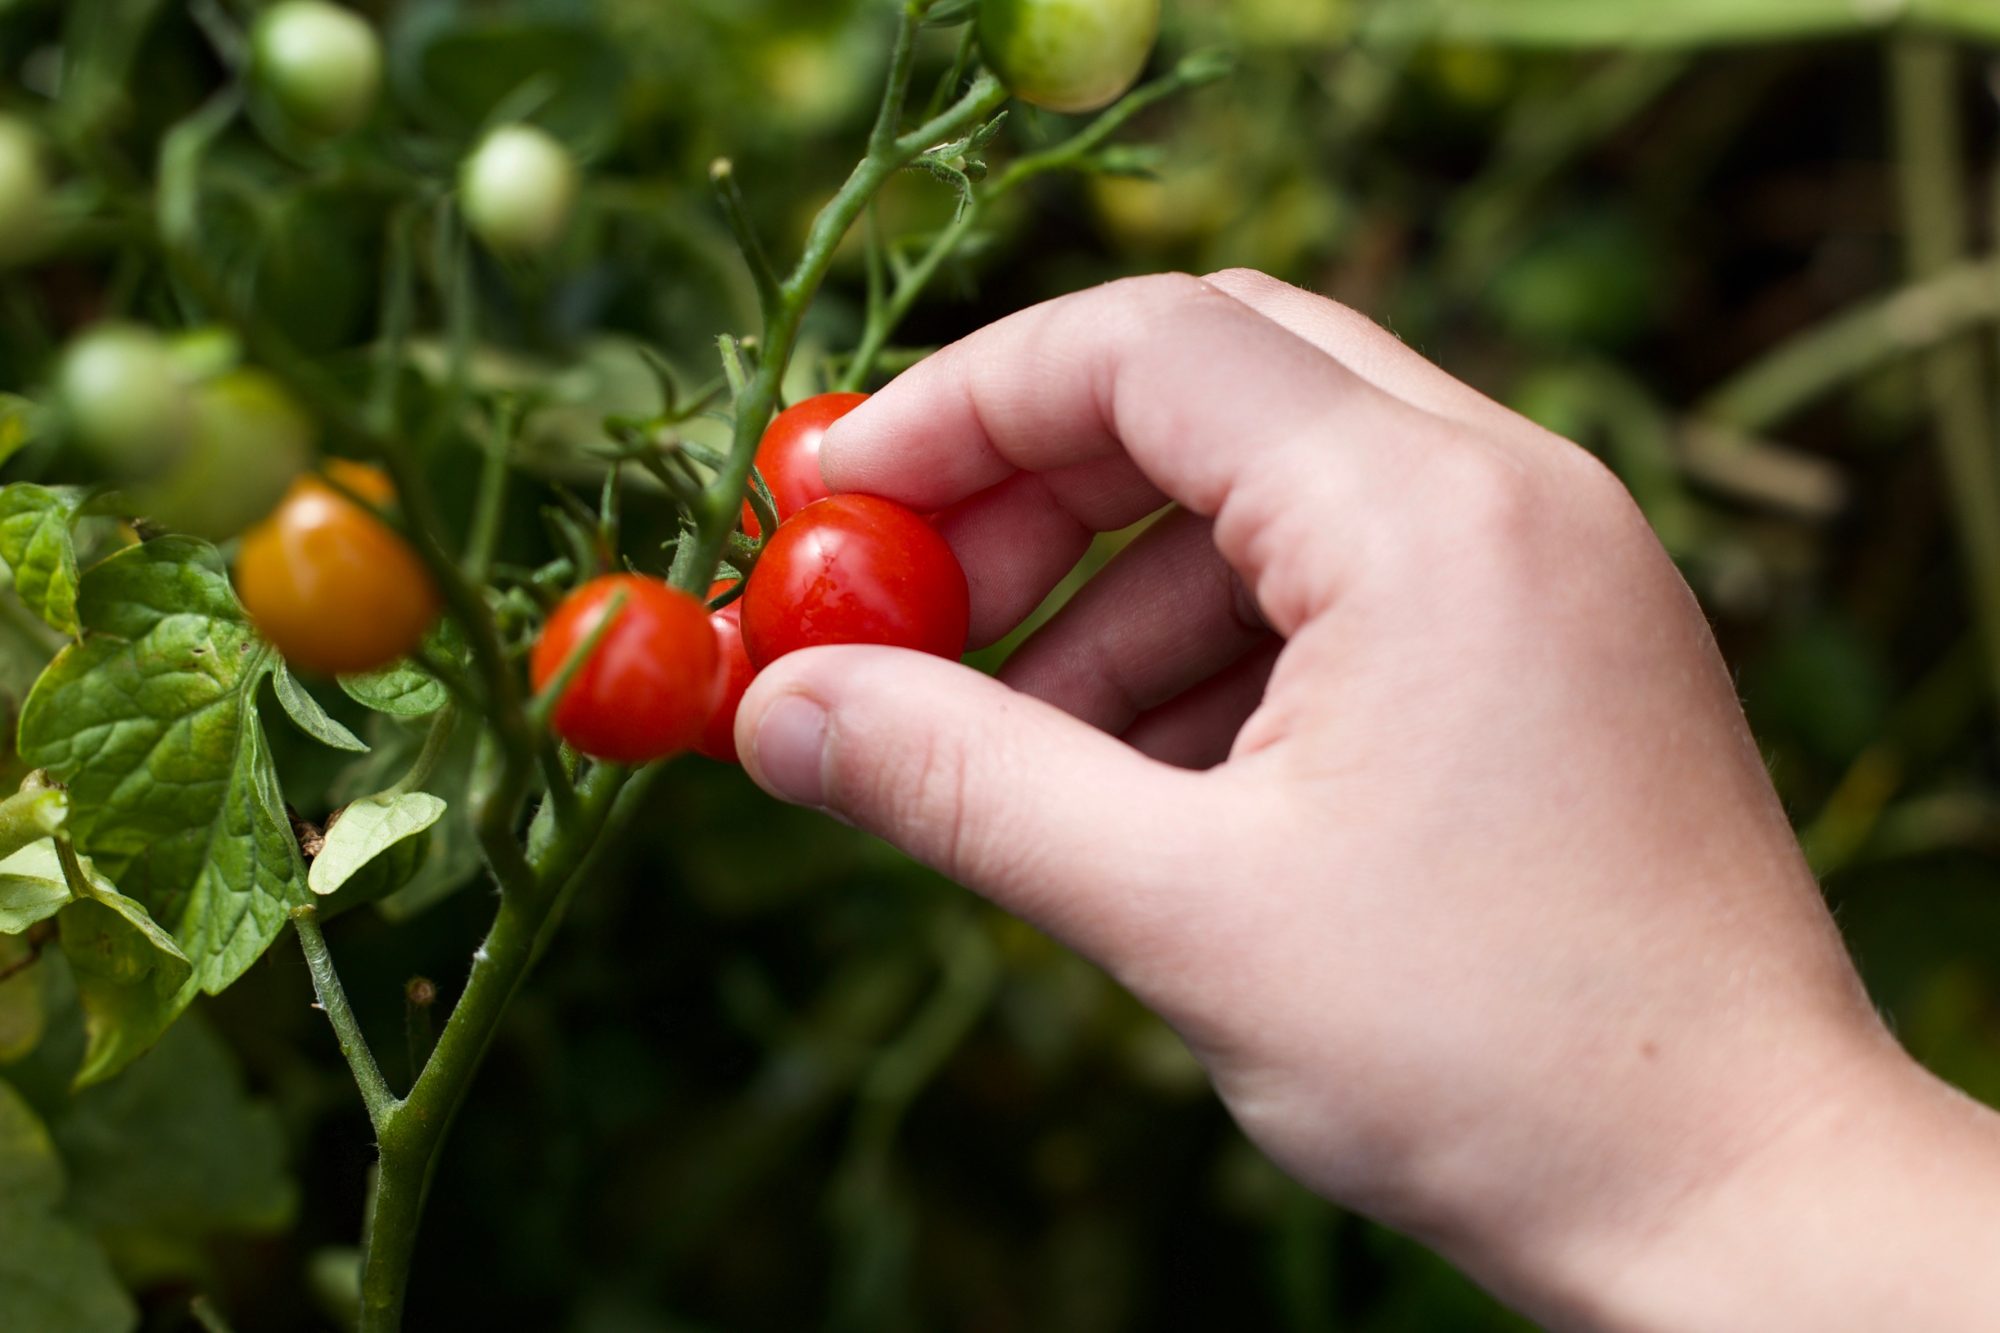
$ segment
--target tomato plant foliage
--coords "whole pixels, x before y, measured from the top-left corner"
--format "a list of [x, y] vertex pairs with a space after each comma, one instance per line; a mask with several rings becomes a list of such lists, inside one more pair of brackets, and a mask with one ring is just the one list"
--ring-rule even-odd
[[[170, 991], [155, 983], [146, 1009], [169, 1021], [197, 989], [219, 993], [254, 963], [284, 926], [287, 908], [303, 900], [304, 867], [279, 792], [259, 709], [258, 690], [277, 664], [234, 599], [218, 554], [204, 543], [168, 538], [129, 548], [92, 569], [80, 584], [77, 613], [89, 636], [61, 652], [26, 699], [19, 732], [22, 757], [67, 784], [77, 804], [71, 833], [180, 943], [189, 966], [185, 982]], [[93, 1077], [113, 1072], [121, 1060], [89, 1067]]]
[[[127, 1286], [200, 1277], [209, 1233], [281, 1227], [294, 1206], [273, 1111], [247, 1092], [197, 1000], [230, 993], [289, 931], [305, 967], [283, 972], [323, 1015], [381, 1156], [360, 1244], [315, 1259], [329, 1315], [373, 1333], [399, 1326], [424, 1198], [441, 1145], [504, 1016], [571, 905], [640, 821], [667, 759], [691, 747], [728, 760], [752, 627], [820, 616], [782, 576], [821, 506], [879, 508], [888, 502], [827, 496], [816, 453], [825, 426], [918, 352], [896, 342], [925, 290], [979, 258], [994, 217], [1041, 177], [1126, 170], [1113, 141], [1142, 109], [1221, 75], [1221, 61], [1190, 57], [1116, 102], [1150, 57], [1152, 24], [1129, 25], [1117, 70], [1089, 90], [1102, 118], [1008, 141], [1009, 72], [979, 42], [972, 4], [925, 0], [855, 12], [841, 58], [800, 83], [801, 43], [759, 54], [773, 105], [714, 97], [664, 160], [633, 70], [648, 60], [701, 87], [645, 6], [386, 4], [22, 0], [0, 8], [0, 52], [23, 83], [0, 92], [0, 544], [0, 698], [15, 706], [13, 748], [1, 756], [0, 879], [0, 1327], [121, 1330], [139, 1318]], [[321, 925], [361, 906], [378, 926], [407, 923], [475, 884], [487, 934], [460, 952], [446, 1012], [429, 1014], [439, 988], [411, 986], [404, 1062], [379, 1060]], [[961, 651], [967, 585], [946, 542], [918, 516], [896, 509], [891, 537], [850, 560], [842, 639]], [[858, 157], [797, 171], [785, 137], [825, 138], [848, 121]], [[742, 23], [719, 13], [698, 20], [742, 45]], [[715, 608], [748, 584], [757, 600]]]

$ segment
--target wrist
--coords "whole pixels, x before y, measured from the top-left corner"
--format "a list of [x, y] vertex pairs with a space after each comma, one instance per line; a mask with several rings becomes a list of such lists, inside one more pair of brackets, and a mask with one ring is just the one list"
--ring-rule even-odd
[[1593, 1225], [1573, 1231], [1534, 1264], [1532, 1304], [1555, 1327], [1633, 1331], [1764, 1329], [1769, 1327], [1979, 1329], [2000, 1327], [2000, 1277], [1990, 1260], [2000, 1249], [2000, 1117], [1938, 1081], [1880, 1032], [1852, 1032], [1821, 1055], [1808, 1096], [1779, 1098], [1786, 1110], [1775, 1121], [1744, 1137], [1720, 1126], [1712, 1145], [1694, 1139], [1684, 1146], [1698, 1161], [1682, 1179], [1637, 1208], [1608, 1199]]

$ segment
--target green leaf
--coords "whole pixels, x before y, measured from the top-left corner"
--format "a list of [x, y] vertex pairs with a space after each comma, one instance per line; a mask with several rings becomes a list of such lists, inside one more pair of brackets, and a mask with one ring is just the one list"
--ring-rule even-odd
[[[414, 660], [404, 659], [374, 672], [342, 676], [338, 682], [349, 697], [375, 711], [403, 718], [425, 717], [435, 712], [449, 701], [449, 690], [440, 679]], [[446, 617], [424, 638], [424, 651], [439, 660], [461, 666], [469, 659], [469, 650], [455, 623]]]
[[414, 663], [403, 661], [374, 672], [340, 677], [338, 683], [350, 698], [373, 710], [398, 717], [423, 717], [435, 712], [448, 701], [448, 690], [436, 677]]
[[289, 717], [310, 736], [331, 748], [357, 753], [366, 753], [369, 747], [344, 726], [330, 716], [313, 696], [300, 684], [281, 662], [275, 668], [273, 677], [276, 696]]
[[[499, 762], [496, 748], [485, 742], [485, 731], [460, 719], [426, 786], [447, 804], [443, 816], [424, 834], [421, 859], [377, 909], [394, 921], [414, 916], [468, 884], [484, 862], [470, 813], [477, 806], [479, 789], [492, 783]], [[423, 735], [397, 720], [381, 716], [369, 733], [376, 749], [345, 772], [334, 790], [336, 800], [357, 800], [395, 780], [409, 768], [423, 742]], [[337, 909], [366, 895], [356, 891], [374, 885], [353, 885], [325, 905]]]
[[52, 1214], [26, 1210], [9, 1200], [0, 1200], [0, 1236], [7, 1240], [0, 1248], [0, 1328], [31, 1330], [60, 1330], [64, 1333], [125, 1333], [138, 1325], [139, 1313], [117, 1278], [101, 1246], [83, 1230]]
[[283, 927], [289, 906], [305, 900], [303, 865], [278, 790], [256, 703], [256, 686], [271, 667], [272, 653], [257, 638], [237, 604], [215, 549], [201, 542], [171, 536], [125, 549], [84, 576], [78, 608], [88, 636], [60, 653], [29, 694], [20, 721], [22, 757], [67, 782], [72, 801], [71, 836], [115, 872], [120, 887], [169, 929], [194, 968], [193, 985], [219, 993], [256, 960]]
[[1657, 0], [1644, 4], [1619, 4], [1596, 0], [1398, 0], [1369, 7], [1364, 30], [1368, 37], [1397, 42], [1424, 40], [1540, 46], [1671, 47], [1793, 40], [1878, 33], [1908, 22], [1985, 40], [2000, 38], [2000, 9], [1987, 0], [1911, 0], [1907, 3], [1858, 3], [1854, 0]]
[[192, 966], [171, 938], [137, 902], [115, 891], [87, 870], [91, 895], [65, 906], [58, 916], [61, 946], [73, 972], [85, 1019], [86, 1053], [72, 1085], [82, 1089], [112, 1076], [153, 1045], [193, 998]]
[[72, 899], [71, 890], [64, 877], [52, 842], [45, 839], [0, 860], [0, 934], [16, 934], [54, 915]]
[[332, 894], [364, 868], [391, 849], [428, 831], [446, 813], [446, 801], [423, 791], [395, 794], [385, 793], [348, 804], [326, 834], [324, 844], [309, 870], [308, 883], [313, 893], [321, 895]]
[[54, 629], [71, 636], [77, 633], [78, 566], [71, 530], [82, 504], [83, 492], [73, 488], [47, 488], [27, 483], [15, 483], [0, 489], [0, 557], [12, 568], [16, 593], [31, 610]]
[[53, 1126], [53, 1136], [70, 1171], [71, 1183], [66, 1210], [107, 1234], [145, 1229], [191, 1234], [216, 1231], [267, 1232], [284, 1226], [294, 1214], [297, 1193], [287, 1170], [284, 1136], [276, 1112], [268, 1103], [250, 1098], [231, 1054], [205, 1023], [194, 1016], [174, 1028], [147, 1059], [116, 1080], [80, 1093]]
[[66, 792], [39, 785], [31, 785], [0, 802], [0, 858], [6, 858], [57, 833], [68, 819], [69, 801]]
[[112, 1270], [103, 1250], [89, 1234], [53, 1212], [63, 1193], [63, 1169], [50, 1133], [12, 1086], [0, 1082], [0, 1329], [61, 1330], [65, 1333], [124, 1333], [138, 1323], [138, 1312]]
[[0, 463], [4, 463], [22, 448], [36, 439], [38, 434], [38, 410], [32, 401], [10, 394], [0, 393]]

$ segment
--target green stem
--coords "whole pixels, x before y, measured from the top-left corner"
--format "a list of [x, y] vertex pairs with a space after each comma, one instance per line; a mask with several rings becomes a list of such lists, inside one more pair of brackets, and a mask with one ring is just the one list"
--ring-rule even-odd
[[[1962, 262], [1967, 250], [1970, 212], [1965, 181], [1957, 100], [1960, 68], [1953, 48], [1937, 38], [1915, 35], [1899, 37], [1890, 48], [1890, 89], [1897, 144], [1900, 203], [1908, 268], [1917, 281], [1933, 278]], [[1974, 603], [1974, 613], [1986, 649], [1989, 687], [2000, 701], [2000, 456], [1996, 454], [1979, 344], [1967, 337], [1937, 347], [1926, 356], [1924, 381]]]
[[709, 586], [737, 520], [758, 444], [778, 401], [783, 375], [795, 347], [803, 318], [832, 264], [839, 245], [881, 187], [928, 148], [960, 136], [1000, 107], [1008, 95], [994, 78], [983, 76], [947, 111], [909, 133], [872, 147], [837, 193], [814, 219], [800, 262], [780, 286], [776, 317], [768, 324], [756, 366], [737, 397], [733, 447], [701, 508], [686, 558], [676, 560], [675, 582], [698, 596]]
[[583, 809], [578, 821], [553, 839], [530, 870], [531, 880], [521, 890], [504, 893], [489, 933], [474, 954], [472, 969], [464, 990], [408, 1096], [391, 1107], [378, 1129], [380, 1156], [376, 1189], [367, 1222], [360, 1323], [361, 1333], [391, 1333], [399, 1327], [423, 1207], [441, 1145], [508, 1008], [556, 921], [557, 912], [576, 892], [575, 882], [589, 875], [598, 848], [616, 841], [607, 828], [629, 776], [625, 770], [601, 765], [586, 776], [579, 789]]
[[861, 390], [878, 368], [883, 350], [945, 261], [955, 254], [991, 204], [1039, 176], [1076, 168], [1142, 110], [1181, 91], [1219, 77], [1227, 65], [1213, 53], [1200, 53], [1187, 59], [1166, 76], [1131, 91], [1075, 135], [1051, 147], [1016, 160], [970, 199], [953, 221], [940, 231], [916, 262], [898, 272], [892, 291], [880, 294], [879, 245], [871, 242], [868, 308], [862, 335], [836, 387], [849, 392]]
[[710, 179], [722, 206], [725, 219], [749, 268], [758, 297], [760, 309], [767, 324], [773, 317], [778, 305], [778, 281], [768, 255], [751, 222], [731, 161], [725, 157], [712, 161], [709, 171]]
[[484, 443], [480, 481], [463, 563], [468, 578], [477, 584], [488, 583], [497, 552], [507, 493], [512, 449], [522, 414], [511, 405], [501, 411]]
[[446, 750], [455, 731], [459, 714], [455, 705], [448, 703], [434, 714], [422, 748], [411, 767], [385, 794], [397, 795], [420, 790], [429, 780]]
[[959, 215], [939, 233], [916, 263], [900, 273], [892, 291], [869, 311], [863, 333], [836, 387], [845, 392], [859, 392], [874, 374], [886, 345], [945, 260], [954, 254], [982, 215], [984, 200], [969, 203]]
[[380, 1135], [399, 1103], [384, 1078], [349, 1003], [318, 922], [316, 905], [308, 903], [291, 908], [290, 916], [309, 967], [318, 1003], [329, 1019], [373, 1125]]

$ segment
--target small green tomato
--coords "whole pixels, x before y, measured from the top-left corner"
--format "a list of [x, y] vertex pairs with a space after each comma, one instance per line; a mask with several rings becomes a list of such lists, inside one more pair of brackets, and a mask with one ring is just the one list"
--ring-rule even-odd
[[359, 14], [325, 0], [283, 0], [260, 16], [253, 34], [253, 60], [259, 82], [284, 114], [312, 134], [331, 137], [347, 134], [365, 122], [375, 106], [382, 80], [383, 54], [377, 34]]
[[140, 514], [166, 529], [218, 542], [236, 536], [271, 512], [298, 474], [311, 465], [316, 438], [314, 423], [276, 380], [261, 370], [243, 367], [206, 382], [195, 390], [195, 426], [191, 448], [170, 472], [150, 483], [127, 490], [127, 498]]
[[558, 241], [567, 227], [579, 185], [579, 169], [566, 148], [547, 132], [528, 125], [510, 125], [493, 131], [464, 162], [461, 171], [462, 207], [470, 228], [488, 247], [504, 255], [527, 255], [545, 251]]
[[1049, 110], [1071, 114], [1093, 111], [1114, 101], [1135, 84], [1157, 39], [1160, 23], [1160, 0], [980, 0], [977, 31], [986, 61], [1016, 97]]
[[47, 229], [50, 188], [39, 141], [30, 126], [13, 117], [0, 116], [0, 266], [27, 259], [39, 246]]
[[70, 344], [58, 372], [57, 394], [78, 443], [121, 482], [159, 476], [177, 463], [189, 446], [194, 426], [193, 404], [181, 367], [169, 344], [153, 330], [130, 324], [104, 324], [87, 332]]

